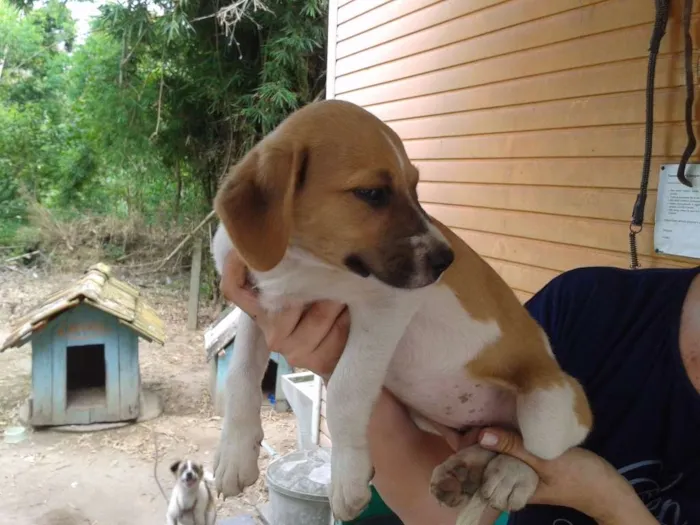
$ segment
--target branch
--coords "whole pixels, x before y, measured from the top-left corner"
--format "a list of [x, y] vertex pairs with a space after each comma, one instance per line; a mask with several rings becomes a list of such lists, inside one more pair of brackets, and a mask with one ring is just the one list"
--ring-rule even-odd
[[146, 31], [145, 30], [140, 33], [140, 34], [137, 40], [132, 48], [129, 52], [127, 56], [123, 58], [121, 62], [121, 66], [125, 65], [130, 59], [136, 49], [145, 35]]
[[160, 81], [158, 102], [156, 127], [153, 133], [150, 137], [151, 141], [158, 135], [161, 122], [162, 102], [163, 93], [164, 87], [164, 80], [165, 58], [165, 49], [163, 52], [161, 63], [161, 76]]
[[4, 262], [5, 264], [22, 259], [30, 259], [35, 255], [39, 254], [41, 252], [38, 250], [34, 251], [5, 259]]
[[325, 86], [317, 95], [312, 101], [312, 103], [318, 102], [319, 101], [323, 99], [325, 95]]
[[249, 11], [255, 12], [259, 10], [272, 12], [267, 6], [263, 0], [234, 0], [227, 6], [220, 9], [216, 15], [218, 22], [224, 26], [226, 36], [231, 36], [231, 40], [236, 43], [240, 51], [240, 47], [233, 36], [237, 24], [247, 17], [250, 18]]
[[195, 234], [216, 215], [214, 210], [212, 210], [191, 232], [187, 235], [167, 257], [163, 259], [157, 267], [153, 270], [154, 272], [159, 270], [178, 253]]

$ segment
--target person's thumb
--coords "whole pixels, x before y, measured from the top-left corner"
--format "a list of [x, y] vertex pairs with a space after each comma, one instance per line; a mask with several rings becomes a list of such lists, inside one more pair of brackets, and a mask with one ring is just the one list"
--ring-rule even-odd
[[485, 449], [514, 457], [521, 460], [532, 467], [535, 471], [539, 471], [542, 460], [528, 452], [524, 447], [521, 436], [514, 432], [497, 428], [487, 428], [482, 430], [479, 436], [479, 444]]

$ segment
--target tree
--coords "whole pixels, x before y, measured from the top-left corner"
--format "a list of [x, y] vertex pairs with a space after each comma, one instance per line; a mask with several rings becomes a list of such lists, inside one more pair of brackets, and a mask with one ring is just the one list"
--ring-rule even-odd
[[[0, 239], [13, 223], [23, 220], [24, 207], [19, 195], [20, 188], [25, 187], [37, 200], [47, 196], [59, 169], [59, 151], [65, 139], [64, 115], [66, 104], [64, 89], [64, 74], [67, 61], [66, 49], [70, 49], [74, 38], [73, 22], [65, 6], [55, 0], [50, 0], [40, 9], [24, 13], [4, 0], [0, 0], [0, 49], [2, 53], [0, 73], [0, 173]], [[63, 166], [69, 170], [73, 166]]]
[[138, 214], [147, 220], [163, 223], [197, 218], [209, 211], [220, 178], [227, 168], [291, 112], [321, 95], [325, 65], [327, 0], [235, 0], [222, 8], [216, 0], [131, 0], [103, 5], [87, 40], [76, 46], [74, 25], [64, 4], [53, 0], [36, 9], [29, 2], [13, 7], [0, 0], [0, 50], [3, 60], [0, 81], [0, 220], [23, 219], [21, 189], [61, 216], [89, 212], [123, 217]]

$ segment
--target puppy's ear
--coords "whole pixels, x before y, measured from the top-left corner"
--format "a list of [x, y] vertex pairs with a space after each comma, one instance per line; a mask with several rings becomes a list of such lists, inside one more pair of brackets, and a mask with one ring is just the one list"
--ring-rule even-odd
[[181, 462], [182, 461], [178, 460], [171, 464], [170, 469], [173, 474], [176, 474], [179, 468]]
[[268, 137], [251, 150], [227, 175], [218, 192], [214, 202], [214, 207], [239, 253], [248, 266], [257, 271], [268, 271], [275, 267], [283, 257], [288, 246], [292, 229], [294, 196], [297, 186], [303, 185], [308, 155], [307, 148], [276, 137]]

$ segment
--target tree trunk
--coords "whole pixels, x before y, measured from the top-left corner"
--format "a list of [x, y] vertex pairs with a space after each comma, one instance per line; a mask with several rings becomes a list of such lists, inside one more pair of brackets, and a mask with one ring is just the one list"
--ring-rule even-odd
[[177, 186], [176, 187], [176, 193], [174, 209], [174, 214], [175, 222], [179, 224], [181, 202], [182, 190], [182, 175], [180, 167], [180, 160], [176, 158], [174, 167], [175, 173]]
[[0, 59], [0, 80], [2, 79], [2, 75], [4, 70], [5, 63], [6, 63], [9, 52], [9, 45], [10, 44], [6, 45], [3, 51], [2, 57]]

